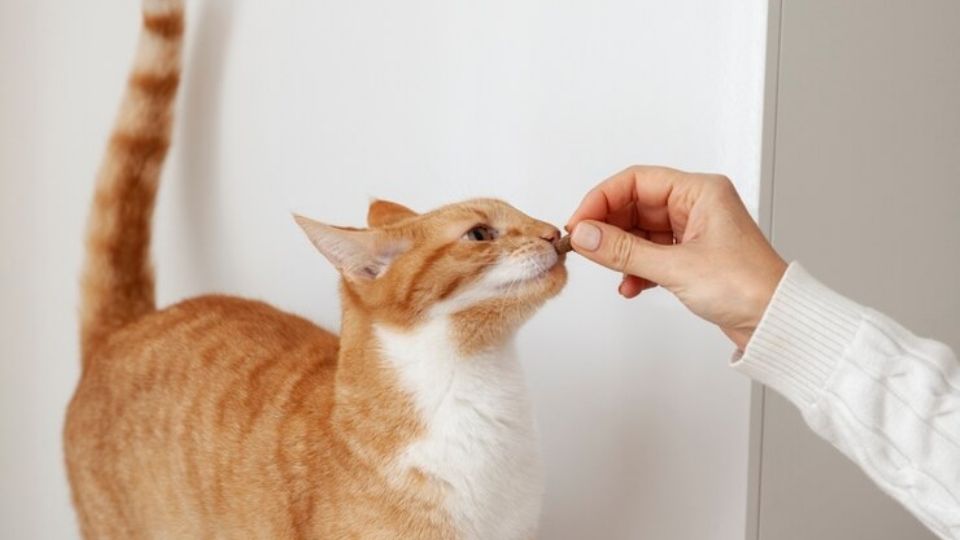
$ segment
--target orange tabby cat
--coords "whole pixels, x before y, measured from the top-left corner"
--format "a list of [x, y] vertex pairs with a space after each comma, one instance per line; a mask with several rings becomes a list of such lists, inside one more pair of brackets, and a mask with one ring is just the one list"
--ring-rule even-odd
[[82, 377], [68, 411], [65, 432], [66, 461], [82, 532], [86, 538], [420, 538], [521, 539], [535, 536], [543, 486], [537, 442], [520, 367], [510, 345], [516, 329], [566, 282], [563, 258], [553, 247], [559, 231], [496, 200], [472, 200], [419, 215], [400, 205], [377, 200], [369, 208], [367, 229], [338, 228], [296, 217], [309, 238], [341, 273], [342, 325], [340, 338], [304, 319], [258, 302], [222, 296], [201, 296], [158, 311], [149, 257], [150, 221], [160, 168], [169, 143], [183, 29], [183, 9], [180, 0], [145, 0], [143, 32], [129, 85], [97, 184], [89, 226], [88, 253], [82, 284]]

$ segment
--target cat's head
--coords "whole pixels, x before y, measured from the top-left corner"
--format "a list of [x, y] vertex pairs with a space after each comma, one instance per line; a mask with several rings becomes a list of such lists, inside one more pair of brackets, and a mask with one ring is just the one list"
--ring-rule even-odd
[[312, 242], [341, 274], [345, 315], [354, 310], [377, 321], [399, 327], [411, 327], [439, 318], [447, 318], [466, 334], [462, 337], [476, 348], [492, 346], [510, 334], [548, 299], [559, 293], [566, 281], [564, 258], [553, 246], [560, 232], [553, 226], [528, 216], [502, 201], [490, 199], [478, 199], [450, 205], [422, 214], [395, 203], [374, 200], [368, 211], [368, 228], [360, 229], [330, 226], [296, 215], [296, 219]]

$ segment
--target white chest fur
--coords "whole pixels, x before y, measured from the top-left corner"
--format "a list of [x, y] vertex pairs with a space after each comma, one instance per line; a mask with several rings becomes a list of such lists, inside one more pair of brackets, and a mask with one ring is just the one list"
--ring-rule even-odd
[[399, 456], [397, 465], [402, 468], [417, 468], [446, 484], [446, 507], [463, 539], [525, 539], [535, 537], [543, 492], [543, 479], [538, 442], [521, 367], [515, 355], [512, 343], [503, 350], [470, 357], [459, 356], [446, 319], [439, 319], [411, 332], [400, 332], [377, 327], [377, 336], [385, 358], [396, 370], [405, 389], [411, 393], [426, 430], [426, 436], [407, 447]]

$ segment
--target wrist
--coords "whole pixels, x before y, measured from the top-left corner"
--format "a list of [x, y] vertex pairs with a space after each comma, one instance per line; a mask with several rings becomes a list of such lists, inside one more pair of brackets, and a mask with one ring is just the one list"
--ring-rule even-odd
[[751, 328], [737, 329], [731, 329], [721, 328], [724, 334], [734, 343], [738, 350], [742, 351], [745, 350], [752, 336], [755, 331], [755, 327]]
[[746, 309], [742, 322], [731, 328], [724, 328], [723, 331], [740, 350], [745, 350], [749, 342], [765, 314], [777, 289], [785, 274], [789, 265], [775, 253], [773, 258], [768, 265], [764, 265], [764, 270], [758, 273], [751, 278], [748, 286], [744, 288], [743, 298]]

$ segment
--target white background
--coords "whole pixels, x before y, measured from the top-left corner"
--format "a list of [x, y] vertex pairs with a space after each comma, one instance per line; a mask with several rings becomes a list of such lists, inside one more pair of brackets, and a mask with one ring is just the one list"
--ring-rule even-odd
[[[687, 0], [311, 2], [191, 2], [185, 82], [179, 104], [179, 123], [156, 217], [159, 299], [163, 303], [212, 290], [258, 297], [335, 328], [339, 317], [334, 274], [303, 238], [288, 215], [292, 209], [336, 224], [361, 225], [369, 196], [394, 199], [420, 210], [476, 195], [501, 197], [535, 217], [562, 224], [590, 185], [630, 163], [654, 163], [727, 173], [753, 208], [757, 205], [766, 5], [763, 0]], [[542, 430], [549, 479], [541, 536], [550, 539], [616, 538], [731, 539], [744, 535], [749, 383], [725, 367], [731, 348], [716, 330], [690, 315], [661, 290], [628, 302], [616, 296], [618, 276], [571, 257], [569, 286], [524, 329], [519, 340]], [[82, 235], [93, 179], [132, 54], [139, 18], [134, 1], [1, 0], [0, 7], [0, 257], [0, 538], [68, 538], [76, 535], [62, 463], [60, 433], [63, 412], [79, 373], [75, 316]]]

